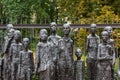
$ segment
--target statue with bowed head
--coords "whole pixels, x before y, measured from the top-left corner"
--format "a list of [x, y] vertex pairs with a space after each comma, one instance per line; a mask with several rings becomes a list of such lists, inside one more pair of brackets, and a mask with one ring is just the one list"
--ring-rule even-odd
[[50, 80], [51, 76], [50, 77], [51, 63], [51, 59], [52, 61], [51, 54], [51, 45], [48, 41], [47, 43], [48, 33], [46, 29], [42, 29], [40, 32], [39, 36], [40, 40], [41, 41], [37, 44], [36, 51], [36, 62], [35, 75], [37, 74], [39, 76], [39, 80]]

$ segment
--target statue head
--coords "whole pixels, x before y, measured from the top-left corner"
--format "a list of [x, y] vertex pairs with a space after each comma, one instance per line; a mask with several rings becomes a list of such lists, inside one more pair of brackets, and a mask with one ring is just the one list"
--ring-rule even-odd
[[47, 40], [48, 34], [47, 30], [45, 29], [41, 29], [39, 35], [40, 40], [45, 41]]
[[21, 38], [21, 32], [19, 30], [15, 30], [14, 36], [15, 40], [20, 40]]
[[50, 23], [50, 29], [52, 33], [55, 33], [56, 32], [56, 28], [57, 24], [55, 22], [51, 22], [53, 23]]
[[11, 24], [7, 24], [7, 31], [9, 32], [10, 29], [13, 29], [13, 25]]
[[79, 59], [82, 57], [82, 53], [81, 49], [77, 48], [76, 52], [75, 53], [75, 54], [78, 60]]
[[111, 26], [107, 26], [103, 29], [106, 31], [107, 31], [109, 36], [111, 36], [113, 31]]
[[66, 23], [63, 25], [63, 29], [64, 35], [69, 35], [70, 31], [70, 24]]
[[103, 42], [107, 42], [108, 38], [108, 32], [106, 31], [104, 31], [101, 33]]
[[29, 45], [29, 38], [23, 38], [23, 45], [25, 49], [27, 49]]
[[8, 33], [8, 37], [11, 38], [15, 37], [14, 36], [15, 29], [14, 31], [14, 29], [10, 29]]
[[98, 25], [95, 24], [91, 24], [90, 29], [91, 33], [94, 34], [95, 34], [96, 30], [96, 26]]

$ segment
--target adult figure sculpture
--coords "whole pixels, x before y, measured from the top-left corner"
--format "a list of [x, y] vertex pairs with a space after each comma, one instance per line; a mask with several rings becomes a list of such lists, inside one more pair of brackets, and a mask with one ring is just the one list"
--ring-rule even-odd
[[111, 77], [112, 75], [112, 80], [114, 80], [114, 71], [115, 59], [115, 50], [114, 43], [114, 39], [111, 38], [112, 34], [113, 31], [111, 26], [107, 26], [103, 29], [108, 32], [108, 39], [107, 43], [112, 46], [112, 52], [111, 57], [113, 57], [113, 59], [111, 61], [111, 66], [112, 72]]
[[59, 60], [58, 64], [59, 70], [59, 80], [73, 80], [73, 74], [74, 76], [73, 69], [73, 41], [70, 37], [69, 35], [70, 33], [70, 25], [66, 23], [66, 24], [63, 25], [63, 30], [64, 36], [59, 40], [58, 45], [60, 50], [58, 51], [60, 51], [59, 54], [59, 59], [57, 60]]
[[100, 42], [100, 40], [99, 36], [95, 33], [96, 31], [96, 24], [91, 24], [90, 28], [91, 34], [90, 33], [87, 37], [86, 50], [88, 54], [87, 57], [87, 67], [88, 71], [87, 69], [88, 79], [91, 80], [97, 80], [95, 79], [96, 77], [96, 66], [97, 58], [97, 54], [98, 46]]
[[77, 61], [76, 59], [74, 66], [75, 64], [75, 68], [74, 72], [75, 76], [75, 80], [83, 80], [84, 78], [84, 61], [82, 59], [81, 61], [82, 53], [81, 49], [77, 48], [76, 52], [75, 53], [75, 54], [77, 58]]
[[39, 78], [39, 80], [50, 80], [50, 73], [49, 69], [50, 71], [51, 61], [51, 46], [49, 42], [47, 42], [48, 34], [47, 30], [46, 29], [42, 29], [39, 34], [40, 41], [37, 45], [36, 50], [36, 62], [35, 75], [38, 74]]
[[96, 80], [112, 80], [111, 71], [111, 64], [110, 64], [112, 59], [114, 58], [112, 57], [111, 56], [112, 50], [112, 46], [108, 44], [107, 45], [108, 36], [108, 32], [107, 31], [103, 31], [102, 34], [102, 42], [103, 43], [99, 44], [98, 49], [97, 61], [98, 60], [97, 68], [98, 72], [97, 70], [97, 76]]
[[19, 58], [19, 54], [21, 50], [22, 52], [23, 47], [21, 41], [20, 43], [21, 37], [21, 33], [18, 29], [17, 31], [16, 29], [14, 37], [15, 41], [15, 43], [12, 43], [10, 49], [10, 55], [12, 63], [11, 61], [12, 68], [12, 72], [11, 70], [12, 76], [11, 74], [12, 80], [18, 80], [18, 74], [17, 76], [18, 72]]
[[58, 55], [58, 41], [59, 41], [61, 37], [58, 35], [57, 35], [56, 31], [57, 27], [56, 29], [57, 25], [55, 22], [52, 22], [50, 25], [50, 30], [51, 34], [48, 38], [48, 43], [49, 41], [52, 45], [52, 61], [54, 65], [53, 68], [53, 70], [51, 70], [51, 79], [53, 80], [57, 80], [58, 76], [58, 72], [56, 71], [58, 71], [57, 67]]
[[32, 72], [34, 69], [34, 65], [33, 56], [33, 52], [32, 51], [28, 49], [29, 45], [29, 43], [30, 43], [28, 38], [24, 38], [23, 41], [23, 49], [24, 50], [20, 51], [19, 58], [20, 58], [19, 63], [19, 67], [18, 71], [19, 69], [18, 74], [20, 78], [18, 79], [20, 80], [32, 80]]
[[7, 37], [6, 35], [3, 49], [4, 60], [3, 69], [3, 76], [4, 80], [10, 80], [11, 78], [11, 65], [10, 54], [9, 53], [11, 44], [14, 43], [14, 34], [15, 30], [14, 29], [10, 29], [7, 33]]

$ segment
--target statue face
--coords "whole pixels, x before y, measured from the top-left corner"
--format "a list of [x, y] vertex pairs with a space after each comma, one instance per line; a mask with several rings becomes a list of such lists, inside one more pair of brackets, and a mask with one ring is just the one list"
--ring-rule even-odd
[[47, 30], [46, 29], [42, 29], [40, 32], [40, 39], [44, 41], [45, 40], [47, 40], [48, 35], [47, 34]]
[[51, 32], [56, 32], [56, 26], [51, 26]]
[[82, 51], [79, 49], [77, 49], [75, 54], [76, 56], [81, 58], [82, 56]]
[[63, 28], [64, 35], [68, 35], [70, 32], [70, 26], [68, 25], [64, 25]]
[[28, 38], [24, 38], [23, 41], [24, 48], [27, 48], [29, 44], [29, 39]]
[[92, 27], [93, 28], [89, 28], [91, 29], [91, 33], [95, 34], [94, 33], [96, 32], [96, 28]]
[[16, 29], [15, 34], [14, 36], [15, 40], [19, 40], [21, 36], [21, 32], [17, 30]]
[[108, 33], [111, 37], [113, 30], [112, 32], [112, 27], [109, 27], [107, 30]]
[[7, 30], [9, 33], [9, 30], [13, 28], [13, 25], [12, 24], [8, 24], [7, 26]]
[[103, 31], [102, 34], [102, 38], [104, 42], [107, 42], [108, 36], [108, 32], [107, 31]]
[[10, 38], [12, 38], [14, 35], [14, 31], [16, 30], [12, 29], [10, 31], [9, 29], [8, 36]]

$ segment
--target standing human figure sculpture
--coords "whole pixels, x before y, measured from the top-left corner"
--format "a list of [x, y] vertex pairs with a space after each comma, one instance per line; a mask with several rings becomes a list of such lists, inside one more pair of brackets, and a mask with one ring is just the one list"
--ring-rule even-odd
[[64, 36], [60, 39], [58, 43], [59, 49], [59, 57], [58, 61], [59, 59], [58, 63], [58, 67], [59, 71], [58, 70], [59, 74], [59, 80], [73, 80], [74, 76], [73, 78], [74, 75], [73, 70], [73, 41], [70, 37], [69, 35], [70, 33], [70, 25], [66, 23], [66, 24], [63, 25], [63, 30]]
[[8, 24], [10, 25], [7, 25], [7, 37], [6, 35], [3, 49], [4, 60], [3, 69], [3, 76], [4, 80], [11, 80], [11, 65], [10, 54], [9, 53], [11, 44], [15, 42], [14, 39], [14, 34], [15, 30], [14, 30], [12, 25]]
[[98, 62], [97, 67], [97, 76], [96, 80], [112, 80], [112, 78], [111, 73], [112, 75], [111, 68], [111, 59], [112, 61], [113, 57], [111, 57], [112, 50], [112, 46], [107, 43], [109, 34], [108, 33], [107, 31], [103, 31], [102, 34], [102, 42], [103, 43], [99, 44], [98, 49], [98, 53], [97, 58]]
[[112, 52], [111, 57], [113, 57], [113, 59], [111, 61], [111, 66], [112, 72], [111, 77], [112, 75], [112, 80], [114, 80], [114, 71], [115, 59], [115, 50], [114, 43], [114, 39], [111, 38], [112, 34], [113, 31], [111, 26], [107, 26], [103, 29], [108, 32], [108, 39], [107, 43], [112, 46]]
[[88, 79], [91, 80], [97, 80], [95, 79], [96, 77], [96, 68], [97, 54], [98, 46], [100, 42], [100, 40], [99, 36], [95, 33], [96, 31], [96, 24], [91, 24], [90, 31], [91, 31], [91, 35], [90, 33], [87, 37], [86, 50], [88, 54], [87, 57], [87, 67], [88, 71], [87, 69]]
[[39, 80], [50, 80], [50, 73], [49, 69], [50, 71], [51, 61], [51, 45], [48, 41], [47, 43], [48, 33], [46, 29], [42, 29], [40, 32], [39, 36], [40, 40], [41, 41], [37, 44], [36, 51], [36, 62], [35, 75], [37, 74], [39, 76]]
[[52, 45], [52, 61], [54, 65], [53, 68], [53, 70], [51, 70], [51, 79], [53, 80], [57, 80], [58, 76], [58, 72], [56, 71], [58, 71], [57, 67], [58, 55], [58, 41], [59, 41], [61, 37], [60, 36], [56, 34], [56, 31], [57, 27], [56, 29], [57, 24], [54, 22], [53, 21], [50, 25], [50, 28], [51, 34], [48, 38], [48, 43], [49, 41]]
[[81, 61], [82, 53], [81, 49], [78, 48], [75, 53], [75, 54], [77, 58], [77, 59], [74, 64], [75, 68], [74, 72], [75, 78], [75, 80], [83, 80], [84, 78], [84, 61], [82, 59]]
[[32, 72], [34, 69], [34, 65], [33, 56], [33, 52], [32, 51], [28, 49], [29, 45], [29, 43], [30, 43], [28, 38], [24, 38], [23, 41], [23, 49], [24, 50], [20, 51], [19, 58], [19, 65], [18, 74], [19, 80], [32, 80]]
[[21, 41], [20, 43], [21, 37], [21, 33], [18, 29], [17, 31], [16, 29], [14, 37], [15, 41], [15, 43], [12, 43], [10, 49], [10, 54], [11, 60], [12, 62], [11, 63], [12, 67], [11, 65], [12, 69], [11, 74], [12, 80], [18, 80], [18, 74], [17, 76], [18, 72], [19, 58], [19, 52], [22, 51], [23, 47]]

